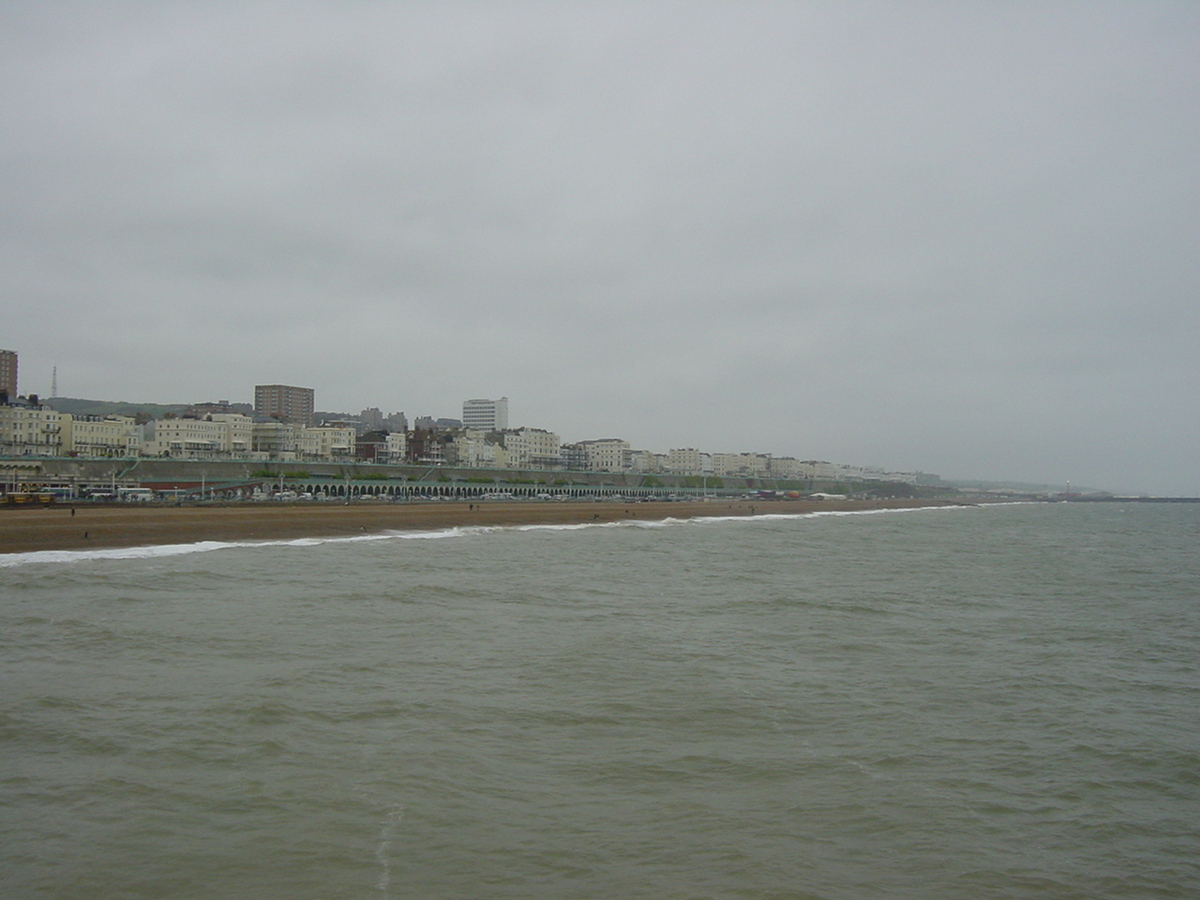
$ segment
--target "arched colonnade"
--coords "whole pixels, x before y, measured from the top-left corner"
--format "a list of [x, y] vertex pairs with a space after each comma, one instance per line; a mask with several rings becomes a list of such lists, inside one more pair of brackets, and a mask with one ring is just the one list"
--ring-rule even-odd
[[452, 483], [425, 483], [377, 484], [358, 482], [314, 482], [302, 484], [288, 484], [288, 489], [317, 496], [322, 493], [331, 497], [351, 498], [369, 496], [393, 500], [450, 499], [586, 499], [620, 497], [626, 498], [660, 496], [665, 492], [660, 489], [608, 486], [492, 485]]

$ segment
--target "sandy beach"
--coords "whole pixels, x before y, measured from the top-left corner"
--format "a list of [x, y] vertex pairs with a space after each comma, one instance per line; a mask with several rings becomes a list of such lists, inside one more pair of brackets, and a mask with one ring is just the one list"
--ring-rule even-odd
[[732, 501], [720, 500], [703, 502], [645, 503], [579, 502], [534, 502], [356, 503], [259, 504], [168, 506], [63, 504], [45, 508], [0, 508], [0, 553], [146, 546], [213, 541], [248, 541], [341, 536], [397, 530], [433, 530], [458, 526], [586, 523], [630, 519], [655, 520], [709, 516], [741, 516], [771, 514], [797, 514], [822, 510], [854, 510], [949, 505], [947, 501]]

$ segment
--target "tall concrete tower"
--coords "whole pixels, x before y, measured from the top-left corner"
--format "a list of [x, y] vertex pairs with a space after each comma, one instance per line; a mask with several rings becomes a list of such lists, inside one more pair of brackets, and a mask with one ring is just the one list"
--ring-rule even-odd
[[275, 384], [271, 385], [255, 385], [255, 411], [262, 415], [276, 417], [283, 421], [309, 426], [313, 425], [314, 401], [314, 390], [310, 388]]
[[17, 394], [18, 357], [16, 351], [0, 350], [0, 390], [7, 392], [10, 398], [15, 398]]

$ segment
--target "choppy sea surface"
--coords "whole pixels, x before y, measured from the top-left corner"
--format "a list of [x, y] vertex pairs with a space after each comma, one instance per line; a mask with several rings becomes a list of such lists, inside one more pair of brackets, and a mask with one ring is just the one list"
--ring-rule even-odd
[[0, 557], [0, 896], [7, 898], [837, 898], [1197, 898], [1200, 890], [1200, 504], [1035, 504], [818, 516], [451, 531], [374, 539]]

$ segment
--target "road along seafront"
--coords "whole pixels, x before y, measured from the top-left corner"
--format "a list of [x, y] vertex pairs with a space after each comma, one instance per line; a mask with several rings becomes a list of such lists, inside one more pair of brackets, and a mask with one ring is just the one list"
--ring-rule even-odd
[[251, 503], [176, 505], [64, 503], [44, 508], [0, 508], [0, 553], [23, 553], [50, 550], [77, 550], [171, 545], [213, 541], [239, 542], [338, 537], [394, 531], [430, 531], [457, 527], [603, 523], [632, 519], [647, 521], [704, 517], [736, 517], [772, 514], [800, 515], [818, 512], [881, 510], [961, 505], [948, 500], [723, 500], [662, 502], [480, 501], [390, 503], [385, 501], [278, 503]]

